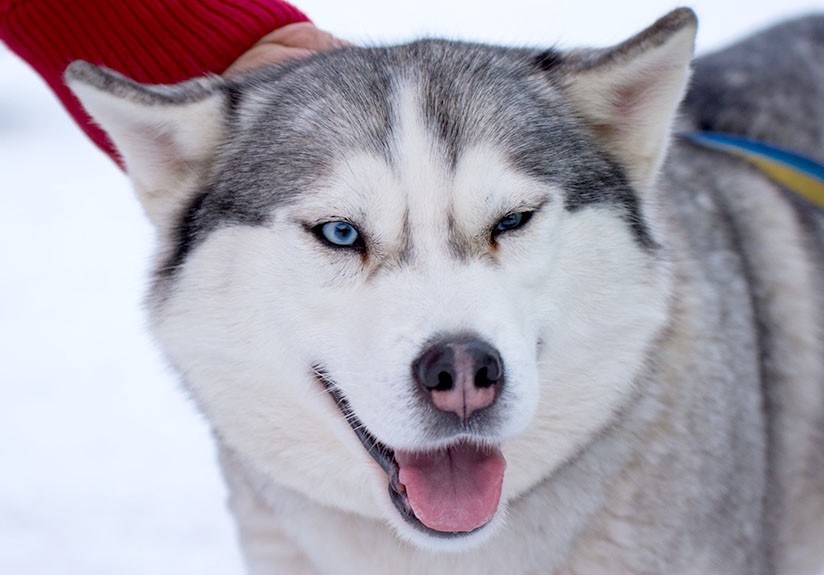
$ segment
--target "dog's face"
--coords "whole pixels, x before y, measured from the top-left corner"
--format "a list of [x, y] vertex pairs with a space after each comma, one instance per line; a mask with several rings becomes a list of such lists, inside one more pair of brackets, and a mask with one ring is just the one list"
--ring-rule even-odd
[[222, 441], [260, 475], [323, 504], [386, 521], [402, 536], [428, 548], [459, 549], [488, 537], [504, 520], [506, 502], [548, 476], [614, 418], [633, 396], [633, 382], [650, 344], [666, 320], [668, 273], [650, 221], [653, 180], [664, 151], [673, 112], [685, 84], [694, 31], [693, 14], [679, 10], [621, 46], [600, 52], [538, 52], [429, 41], [388, 49], [345, 49], [266, 70], [230, 84], [212, 78], [172, 87], [145, 87], [89, 65], [75, 64], [67, 75], [74, 90], [119, 146], [148, 214], [158, 227], [162, 247], [150, 302], [156, 334]]

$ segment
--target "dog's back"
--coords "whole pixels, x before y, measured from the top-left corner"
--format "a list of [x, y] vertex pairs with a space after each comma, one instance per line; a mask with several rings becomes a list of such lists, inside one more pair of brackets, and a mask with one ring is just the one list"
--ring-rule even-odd
[[738, 134], [798, 151], [824, 163], [824, 15], [806, 17], [778, 25], [724, 50], [698, 59], [695, 63], [691, 86], [682, 107], [682, 114], [692, 129], [697, 129]]
[[[717, 350], [729, 364], [731, 392], [758, 404], [751, 413], [763, 415], [763, 424], [752, 424], [751, 430], [759, 429], [763, 437], [737, 437], [741, 444], [752, 443], [751, 461], [736, 464], [745, 468], [764, 456], [765, 540], [775, 542], [770, 559], [777, 573], [818, 573], [824, 559], [821, 546], [824, 541], [824, 352], [822, 348], [824, 313], [824, 214], [808, 202], [766, 180], [758, 169], [737, 159], [682, 143], [675, 145], [665, 169], [670, 188], [669, 199], [679, 207], [667, 212], [678, 215], [687, 231], [681, 249], [702, 261], [699, 282], [710, 281], [727, 289], [715, 308], [689, 311], [718, 318]], [[802, 153], [820, 161], [824, 161], [824, 16], [813, 16], [777, 26], [721, 52], [697, 60], [691, 89], [682, 107], [682, 130], [706, 130], [737, 134]], [[743, 365], [752, 365], [751, 358], [758, 367], [757, 378], [749, 379], [739, 372]], [[731, 426], [739, 425], [748, 416], [727, 414]], [[745, 389], [748, 381], [760, 381], [760, 389]], [[683, 256], [681, 269], [696, 270]], [[742, 480], [742, 490], [754, 488]]]

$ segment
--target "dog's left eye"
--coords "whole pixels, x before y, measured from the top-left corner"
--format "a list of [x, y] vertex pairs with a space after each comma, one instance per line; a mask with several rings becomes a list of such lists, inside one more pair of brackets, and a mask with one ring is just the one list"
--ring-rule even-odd
[[355, 226], [345, 221], [332, 221], [318, 225], [313, 230], [318, 237], [327, 243], [339, 247], [349, 247], [354, 248], [361, 247], [363, 242], [360, 234]]
[[503, 217], [496, 225], [493, 231], [493, 235], [497, 235], [501, 233], [514, 230], [523, 227], [531, 218], [534, 212], [532, 211], [525, 211], [523, 212], [513, 212]]

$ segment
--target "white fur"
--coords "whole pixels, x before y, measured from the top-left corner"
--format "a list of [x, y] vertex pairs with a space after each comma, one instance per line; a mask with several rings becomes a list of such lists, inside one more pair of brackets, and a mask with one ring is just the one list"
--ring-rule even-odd
[[[253, 573], [312, 573], [316, 564], [326, 573], [459, 572], [472, 564], [479, 573], [528, 566], [529, 544], [503, 529], [510, 504], [551, 475], [607, 425], [634, 394], [634, 379], [644, 365], [645, 352], [666, 321], [671, 279], [664, 263], [640, 244], [618, 207], [598, 204], [573, 211], [564, 208], [562, 191], [513, 171], [504, 154], [490, 143], [463, 151], [453, 171], [422, 119], [418, 89], [413, 80], [397, 89], [393, 157], [402, 159], [396, 167], [363, 152], [350, 153], [317, 188], [276, 212], [270, 226], [230, 226], [213, 232], [190, 253], [169, 294], [154, 306], [155, 332], [218, 435]], [[424, 535], [403, 522], [387, 495], [387, 478], [364, 449], [330, 397], [312, 374], [311, 365], [323, 364], [369, 432], [391, 448], [426, 450], [442, 446], [424, 427], [409, 368], [428, 341], [442, 333], [476, 333], [500, 350], [507, 373], [501, 429], [490, 441], [500, 445], [508, 462], [500, 508], [491, 523], [474, 535], [444, 540]], [[648, 188], [663, 155], [671, 118], [686, 81], [692, 27], [633, 59], [587, 70], [567, 87], [581, 114], [606, 131], [606, 146], [617, 154], [636, 183]], [[144, 106], [80, 84], [74, 88], [117, 142], [151, 219], [163, 230], [191, 190], [197, 169], [207, 158], [222, 129], [219, 96], [175, 108]], [[351, 219], [370, 240], [370, 259], [365, 263], [355, 254], [323, 246], [305, 226], [336, 219]], [[527, 227], [488, 246], [491, 228], [506, 213], [541, 207]], [[485, 254], [462, 261], [449, 252], [450, 213], [454, 215], [453, 229]], [[492, 557], [477, 551], [497, 534], [525, 556]], [[641, 86], [620, 113], [598, 94], [625, 93], [628, 81]], [[331, 565], [338, 556], [372, 553], [371, 572], [361, 564]], [[311, 540], [321, 531], [334, 531], [333, 554], [312, 547]], [[409, 262], [398, 264], [406, 226], [412, 239]], [[597, 494], [582, 494], [575, 514], [596, 504]], [[522, 526], [536, 518], [522, 508], [511, 520]], [[560, 536], [541, 545], [562, 547], [568, 539]]]
[[196, 182], [223, 135], [225, 127], [222, 95], [215, 91], [208, 97], [182, 105], [161, 103], [123, 97], [104, 90], [92, 84], [73, 79], [70, 75], [69, 85], [86, 109], [94, 111], [94, 118], [106, 131], [121, 155], [136, 192], [149, 218], [158, 229], [165, 230], [181, 206], [189, 197]]
[[[413, 90], [407, 88], [400, 100], [400, 127], [396, 153], [408, 161], [395, 172], [377, 158], [352, 155], [316, 193], [280, 212], [271, 227], [235, 227], [215, 232], [190, 257], [175, 290], [158, 315], [157, 332], [175, 364], [185, 367], [193, 393], [226, 444], [266, 478], [323, 504], [391, 523], [401, 536], [429, 548], [458, 549], [487, 540], [501, 524], [507, 503], [548, 475], [609, 420], [629, 396], [646, 347], [664, 321], [668, 291], [666, 276], [639, 246], [616, 209], [594, 207], [572, 214], [564, 211], [560, 192], [512, 172], [499, 154], [485, 147], [465, 152], [451, 177], [430, 137], [421, 125]], [[426, 342], [441, 333], [476, 332], [499, 348], [508, 371], [506, 420], [498, 438], [509, 464], [498, 518], [476, 535], [446, 542], [421, 535], [402, 521], [386, 495], [387, 478], [371, 460], [309, 370], [310, 365], [322, 363], [348, 399], [357, 416], [380, 441], [394, 448], [422, 450], [438, 447], [422, 425], [409, 368]], [[323, 247], [300, 223], [345, 217], [354, 220], [371, 239], [377, 262], [392, 260], [407, 208], [415, 263], [369, 277], [357, 256]], [[537, 204], [549, 198], [521, 236], [501, 237], [496, 264], [478, 261], [457, 264], [446, 248], [447, 215], [452, 208], [466, 236], [484, 236], [502, 214]], [[536, 458], [536, 445], [553, 447]]]

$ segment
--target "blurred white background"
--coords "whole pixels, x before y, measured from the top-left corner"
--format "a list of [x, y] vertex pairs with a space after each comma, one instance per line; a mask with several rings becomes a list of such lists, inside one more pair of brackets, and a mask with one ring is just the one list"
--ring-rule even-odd
[[[0, 573], [14, 575], [176, 574], [239, 575], [242, 568], [208, 429], [184, 396], [147, 335], [141, 301], [153, 236], [121, 172], [74, 127], [42, 82], [25, 65], [0, 46], [0, 394]], [[590, 0], [509, 0], [505, 2], [422, 0], [412, 2], [308, 0], [297, 3], [318, 25], [357, 43], [382, 43], [429, 35], [523, 45], [607, 45], [639, 30], [679, 3], [659, 0], [635, 0], [631, 3]], [[691, 3], [701, 19], [698, 49], [701, 54], [777, 20], [824, 8], [824, 1], [703, 0]]]

